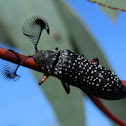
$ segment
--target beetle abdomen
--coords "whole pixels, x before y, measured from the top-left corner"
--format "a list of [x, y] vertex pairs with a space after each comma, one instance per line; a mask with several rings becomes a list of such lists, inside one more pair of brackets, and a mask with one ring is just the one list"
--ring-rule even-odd
[[108, 69], [99, 65], [96, 64], [84, 58], [86, 57], [82, 56], [81, 56], [72, 52], [68, 50], [63, 50], [65, 51], [62, 51], [59, 57], [59, 59], [55, 67], [54, 76], [67, 83], [67, 84], [75, 86], [81, 89], [86, 92], [90, 92], [92, 95], [105, 99], [120, 99], [126, 97], [126, 90], [118, 77], [112, 72]]

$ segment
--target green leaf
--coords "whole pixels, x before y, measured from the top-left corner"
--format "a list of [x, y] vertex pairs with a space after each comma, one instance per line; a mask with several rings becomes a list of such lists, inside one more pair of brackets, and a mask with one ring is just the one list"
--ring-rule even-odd
[[115, 22], [117, 17], [119, 13], [119, 12], [120, 11], [116, 10], [102, 6], [99, 6], [99, 7], [107, 16], [111, 18], [113, 22]]
[[[122, 120], [126, 122], [126, 117], [125, 119], [126, 111], [126, 99], [122, 99], [120, 100], [115, 100], [111, 101], [103, 100], [102, 101], [107, 108], [116, 116]], [[114, 126], [119, 126], [114, 122], [113, 122]]]
[[122, 11], [126, 11], [126, 1], [124, 0], [88, 0], [88, 1], [99, 4], [100, 5], [113, 9], [122, 10]]
[[[0, 21], [0, 42], [4, 42], [4, 44], [13, 45], [11, 41], [10, 40], [10, 39], [6, 33], [5, 29], [4, 28], [2, 23]], [[7, 42], [10, 41], [10, 43]]]

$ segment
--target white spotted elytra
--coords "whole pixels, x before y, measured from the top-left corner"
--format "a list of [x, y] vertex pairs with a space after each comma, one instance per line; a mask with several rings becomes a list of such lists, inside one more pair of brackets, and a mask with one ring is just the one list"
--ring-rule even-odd
[[[70, 91], [69, 85], [71, 85], [79, 88], [85, 92], [97, 97], [109, 100], [115, 100], [120, 99], [126, 97], [126, 90], [119, 78], [112, 72], [108, 69], [100, 65], [99, 66], [99, 62], [97, 58], [95, 58], [91, 61], [87, 60], [83, 55], [79, 55], [69, 50], [64, 50], [62, 51], [57, 48], [54, 50], [47, 50], [45, 51], [41, 50], [37, 50], [37, 45], [39, 41], [42, 30], [45, 29], [49, 35], [49, 26], [47, 22], [42, 18], [37, 16], [33, 16], [27, 20], [23, 26], [22, 30], [24, 35], [28, 36], [31, 40], [35, 46], [35, 53], [33, 56], [29, 56], [23, 61], [19, 64], [17, 68], [23, 63], [27, 58], [32, 57], [36, 63], [40, 66], [44, 74], [44, 77], [40, 80], [39, 85], [40, 85], [50, 76], [54, 76], [61, 80], [62, 84], [68, 94]], [[6, 78], [15, 79], [17, 69], [12, 73], [13, 72], [10, 72], [4, 68], [3, 74]], [[10, 52], [14, 53], [14, 50]]]

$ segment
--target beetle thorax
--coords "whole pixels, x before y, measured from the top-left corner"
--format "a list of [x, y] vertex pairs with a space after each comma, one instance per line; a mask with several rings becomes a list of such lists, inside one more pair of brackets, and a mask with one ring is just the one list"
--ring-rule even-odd
[[58, 61], [59, 53], [61, 51], [57, 50], [47, 50], [45, 51], [42, 50], [38, 51], [35, 53], [33, 57], [35, 62], [39, 65], [44, 72], [45, 73], [52, 73], [55, 65], [56, 65], [57, 61]]

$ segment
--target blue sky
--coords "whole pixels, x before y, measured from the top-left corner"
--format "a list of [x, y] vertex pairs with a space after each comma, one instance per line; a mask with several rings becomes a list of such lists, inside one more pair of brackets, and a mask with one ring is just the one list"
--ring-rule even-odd
[[[23, 76], [21, 78], [18, 82], [8, 82], [0, 77], [0, 126], [40, 126], [44, 125], [49, 126], [58, 126], [58, 123], [55, 116], [52, 108], [50, 104], [46, 99], [44, 95], [40, 89], [36, 84], [37, 83], [31, 72], [26, 68], [21, 67], [18, 69], [20, 69], [18, 74]], [[125, 65], [126, 61], [125, 54], [126, 42], [126, 37], [125, 33], [126, 33], [125, 23], [126, 19], [126, 15], [124, 12], [120, 12], [120, 13], [116, 21], [116, 23], [112, 23], [112, 21], [104, 14], [101, 11], [96, 4], [94, 4], [84, 0], [66, 0], [68, 3], [74, 10], [85, 24], [92, 34], [94, 38], [95, 38], [102, 49], [108, 60], [115, 73], [122, 79], [126, 80], [126, 69]], [[104, 115], [93, 105], [89, 99], [87, 99], [83, 102], [85, 103], [86, 117], [87, 121], [86, 121], [88, 126], [93, 126], [94, 124], [98, 126], [111, 126], [111, 125]], [[27, 79], [25, 79], [25, 84], [24, 81], [22, 78], [25, 78], [27, 75]], [[44, 119], [43, 117], [44, 114]]]

